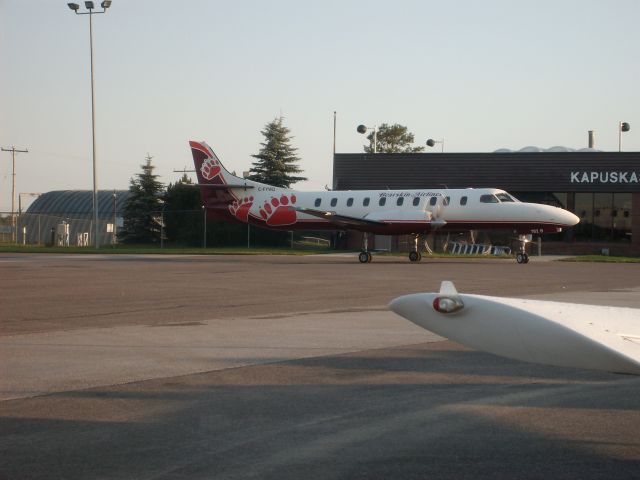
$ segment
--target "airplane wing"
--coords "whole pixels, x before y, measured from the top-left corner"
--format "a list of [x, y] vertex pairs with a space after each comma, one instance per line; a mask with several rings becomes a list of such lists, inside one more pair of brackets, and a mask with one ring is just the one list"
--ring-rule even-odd
[[451, 282], [443, 282], [440, 293], [409, 294], [395, 299], [390, 303], [390, 309], [423, 328], [473, 348], [514, 359], [537, 363], [640, 375], [640, 309], [606, 306], [599, 306], [535, 300], [459, 294]]
[[342, 227], [356, 227], [369, 226], [376, 227], [385, 226], [388, 225], [384, 222], [362, 218], [340, 215], [332, 211], [325, 211], [299, 207], [294, 209], [299, 212], [321, 218]]

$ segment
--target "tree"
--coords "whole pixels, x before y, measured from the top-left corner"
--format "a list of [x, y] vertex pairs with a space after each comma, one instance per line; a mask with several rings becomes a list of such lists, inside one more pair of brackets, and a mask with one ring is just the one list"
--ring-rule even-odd
[[165, 202], [164, 211], [164, 230], [166, 240], [178, 245], [191, 246], [196, 246], [202, 243], [203, 218], [202, 211], [202, 201], [200, 192], [198, 187], [194, 185], [189, 177], [185, 174], [174, 184], [169, 183], [164, 198]]
[[296, 164], [300, 159], [296, 155], [297, 149], [291, 146], [290, 130], [283, 125], [283, 117], [281, 116], [267, 124], [261, 132], [265, 138], [259, 153], [251, 156], [257, 159], [250, 170], [249, 179], [277, 187], [289, 188], [295, 182], [308, 180], [304, 177], [294, 175], [303, 172]]
[[[414, 135], [408, 131], [407, 127], [399, 124], [389, 125], [384, 123], [378, 128], [377, 137], [377, 153], [409, 153], [422, 152], [425, 148], [421, 146], [413, 146], [414, 139]], [[367, 138], [371, 144], [363, 146], [366, 153], [374, 153], [373, 142], [374, 135], [372, 131]]]
[[124, 225], [117, 236], [125, 243], [157, 243], [160, 239], [160, 231], [163, 191], [163, 184], [156, 180], [158, 176], [153, 174], [154, 167], [150, 164], [152, 157], [147, 155], [145, 164], [141, 165], [142, 171], [130, 180], [130, 189], [131, 195], [125, 206], [123, 215], [124, 219]]

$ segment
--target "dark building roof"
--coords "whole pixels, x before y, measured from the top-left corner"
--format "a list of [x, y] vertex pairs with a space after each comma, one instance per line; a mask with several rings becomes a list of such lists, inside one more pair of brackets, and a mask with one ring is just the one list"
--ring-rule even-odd
[[361, 154], [335, 154], [334, 159], [334, 190], [393, 189], [492, 187], [515, 192], [640, 192], [640, 152], [601, 152], [595, 151], [579, 152], [526, 152], [465, 153]]
[[[42, 194], [30, 205], [26, 213], [33, 214], [80, 215], [91, 215], [93, 211], [93, 192], [89, 190], [63, 190], [61, 191], [53, 191]], [[100, 217], [113, 217], [113, 190], [103, 190], [97, 192], [98, 196], [98, 213]], [[121, 210], [124, 204], [130, 198], [130, 192], [127, 190], [115, 190], [116, 195], [117, 209]]]

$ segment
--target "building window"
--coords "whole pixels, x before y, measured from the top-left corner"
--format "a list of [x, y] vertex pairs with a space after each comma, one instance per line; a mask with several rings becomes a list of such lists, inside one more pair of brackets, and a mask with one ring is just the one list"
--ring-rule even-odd
[[321, 198], [317, 198], [314, 203], [315, 207], [319, 207], [321, 204]]
[[614, 212], [617, 212], [613, 219], [613, 225], [612, 236], [614, 240], [631, 241], [631, 221], [630, 217], [632, 193], [614, 193], [613, 198], [613, 204]]
[[613, 205], [613, 193], [594, 193], [594, 200], [593, 238], [599, 240], [611, 240], [611, 236], [613, 227], [613, 219], [612, 215]]
[[331, 207], [335, 207], [337, 204], [337, 198], [333, 197], [335, 198], [332, 198], [330, 203]]
[[399, 197], [397, 200], [397, 206], [402, 206], [404, 201], [404, 197]]
[[414, 197], [413, 202], [413, 206], [418, 206], [420, 202], [420, 197]]
[[353, 197], [350, 198], [349, 197], [346, 203], [347, 207], [351, 207], [352, 206], [354, 201]]
[[381, 197], [379, 201], [379, 206], [384, 206], [386, 203], [386, 197]]
[[592, 237], [593, 221], [593, 193], [575, 193], [575, 213], [580, 219], [580, 221], [577, 225], [573, 227], [576, 239], [589, 239]]
[[468, 200], [467, 196], [462, 196], [464, 197], [461, 197], [460, 201], [460, 205], [464, 206], [465, 205], [467, 204], [467, 198]]
[[363, 206], [368, 206], [370, 202], [370, 198], [368, 197], [367, 197], [363, 199]]

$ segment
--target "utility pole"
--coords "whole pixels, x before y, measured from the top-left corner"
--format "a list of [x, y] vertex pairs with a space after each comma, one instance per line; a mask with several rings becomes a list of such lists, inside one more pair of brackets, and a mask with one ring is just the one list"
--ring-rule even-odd
[[1, 150], [7, 152], [12, 152], [12, 195], [11, 210], [11, 214], [12, 222], [11, 220], [12, 230], [12, 239], [13, 243], [17, 243], [16, 230], [15, 205], [15, 195], [16, 177], [15, 154], [18, 153], [28, 153], [27, 149], [22, 150], [16, 149], [13, 145], [11, 148], [6, 148], [2, 147]]

